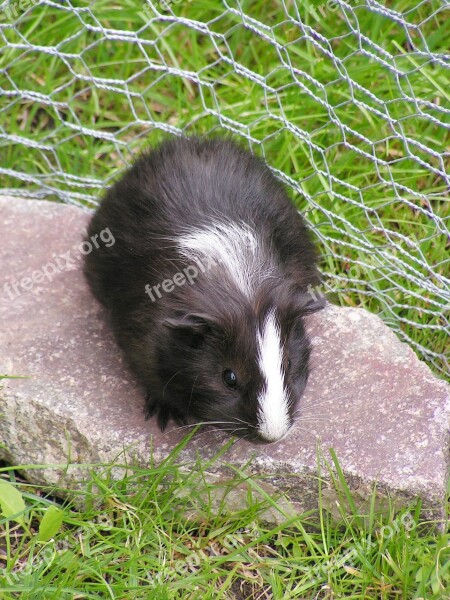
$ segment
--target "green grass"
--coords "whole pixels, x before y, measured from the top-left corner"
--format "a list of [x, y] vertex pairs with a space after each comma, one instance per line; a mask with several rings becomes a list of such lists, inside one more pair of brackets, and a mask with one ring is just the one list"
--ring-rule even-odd
[[[126, 600], [201, 599], [347, 599], [448, 599], [450, 575], [450, 534], [429, 532], [430, 523], [417, 526], [421, 504], [414, 503], [395, 514], [392, 508], [378, 515], [372, 500], [363, 514], [355, 507], [343, 511], [339, 527], [325, 509], [296, 516], [287, 513], [284, 503], [265, 494], [262, 479], [244, 472], [230, 472], [229, 480], [208, 484], [207, 473], [212, 465], [182, 465], [179, 453], [185, 441], [159, 466], [144, 469], [127, 466], [119, 480], [111, 477], [113, 466], [92, 465], [91, 477], [77, 498], [78, 511], [74, 506], [55, 504], [34, 486], [16, 482], [12, 468], [3, 467], [3, 477], [20, 489], [26, 504], [8, 518], [0, 519], [0, 598], [7, 600], [17, 598], [55, 600], [101, 598]], [[229, 495], [238, 487], [245, 492], [245, 502], [241, 509], [227, 510]], [[277, 524], [268, 524], [263, 515], [269, 508], [277, 517]], [[349, 492], [342, 479], [335, 488], [341, 490], [342, 500]]]

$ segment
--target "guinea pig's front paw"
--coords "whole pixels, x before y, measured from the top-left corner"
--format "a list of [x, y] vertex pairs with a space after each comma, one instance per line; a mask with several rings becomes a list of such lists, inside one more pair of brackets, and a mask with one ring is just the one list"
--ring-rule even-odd
[[149, 419], [156, 414], [157, 416], [157, 422], [160, 429], [164, 431], [170, 419], [174, 420], [178, 424], [183, 425], [187, 424], [186, 416], [176, 409], [160, 402], [149, 394], [147, 394], [145, 398], [146, 403], [145, 412], [145, 420]]
[[149, 393], [145, 395], [145, 420], [148, 420], [156, 413], [157, 409], [157, 400], [151, 397]]

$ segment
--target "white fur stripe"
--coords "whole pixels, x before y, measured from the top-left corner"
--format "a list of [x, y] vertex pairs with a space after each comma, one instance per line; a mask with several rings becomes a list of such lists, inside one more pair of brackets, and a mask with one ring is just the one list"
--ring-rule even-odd
[[290, 422], [288, 408], [288, 396], [284, 386], [284, 374], [282, 362], [282, 349], [279, 328], [276, 317], [276, 313], [273, 308], [266, 316], [263, 326], [262, 334], [258, 332], [259, 355], [258, 359], [261, 372], [265, 380], [265, 388], [258, 397], [259, 410], [258, 417], [258, 431], [263, 438], [268, 441], [275, 441], [280, 439], [286, 434], [290, 427]]
[[258, 249], [258, 242], [254, 232], [246, 223], [225, 223], [217, 222], [210, 226], [195, 230], [191, 233], [179, 237], [177, 241], [181, 252], [187, 259], [205, 264], [218, 263], [226, 269], [240, 291], [250, 298], [254, 287], [253, 282], [256, 281], [263, 265], [259, 264], [257, 259]]

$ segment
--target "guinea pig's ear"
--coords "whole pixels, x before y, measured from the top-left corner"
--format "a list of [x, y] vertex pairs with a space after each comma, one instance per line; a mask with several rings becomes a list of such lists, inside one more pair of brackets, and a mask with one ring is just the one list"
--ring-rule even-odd
[[190, 313], [164, 319], [163, 324], [167, 327], [171, 329], [189, 329], [194, 330], [200, 333], [208, 328], [208, 324], [207, 319], [204, 315]]
[[195, 346], [199, 345], [202, 339], [214, 326], [214, 321], [209, 315], [198, 313], [190, 313], [164, 319], [163, 324], [166, 327], [172, 330], [186, 342], [190, 345]]
[[296, 296], [296, 307], [299, 312], [303, 315], [311, 314], [325, 308], [327, 301], [325, 296], [322, 291], [317, 288], [315, 288], [301, 293]]

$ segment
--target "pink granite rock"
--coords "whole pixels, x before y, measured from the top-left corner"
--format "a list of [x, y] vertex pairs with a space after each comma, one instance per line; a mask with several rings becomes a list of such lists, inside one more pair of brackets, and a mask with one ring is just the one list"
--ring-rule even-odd
[[[67, 486], [79, 476], [76, 464], [113, 460], [124, 451], [145, 466], [152, 447], [155, 460], [162, 460], [185, 433], [172, 427], [164, 434], [157, 429], [155, 420], [143, 420], [143, 398], [131, 374], [127, 371], [108, 327], [102, 307], [92, 297], [81, 273], [81, 255], [90, 248], [79, 244], [90, 213], [78, 208], [54, 203], [5, 197], [0, 199], [0, 326], [0, 374], [24, 375], [24, 379], [5, 379], [0, 394], [0, 442], [0, 457], [14, 464], [72, 464], [65, 476]], [[227, 452], [222, 460], [240, 466], [254, 456], [249, 470], [267, 475], [267, 485], [286, 491], [298, 511], [314, 506], [317, 498], [317, 444], [329, 461], [329, 448], [333, 448], [356, 495], [368, 495], [375, 481], [380, 498], [388, 494], [400, 504], [420, 495], [429, 516], [442, 517], [449, 466], [449, 444], [450, 398], [448, 384], [434, 377], [429, 369], [378, 317], [362, 309], [330, 307], [307, 320], [313, 343], [313, 370], [303, 402], [303, 415], [286, 439], [273, 445], [255, 446], [240, 439]], [[205, 458], [213, 456], [227, 438], [224, 433], [208, 428], [196, 434], [182, 453], [182, 460], [192, 460], [199, 451]], [[38, 483], [52, 483], [61, 477], [62, 469], [26, 471]], [[222, 463], [215, 463], [216, 478], [227, 472]]]

